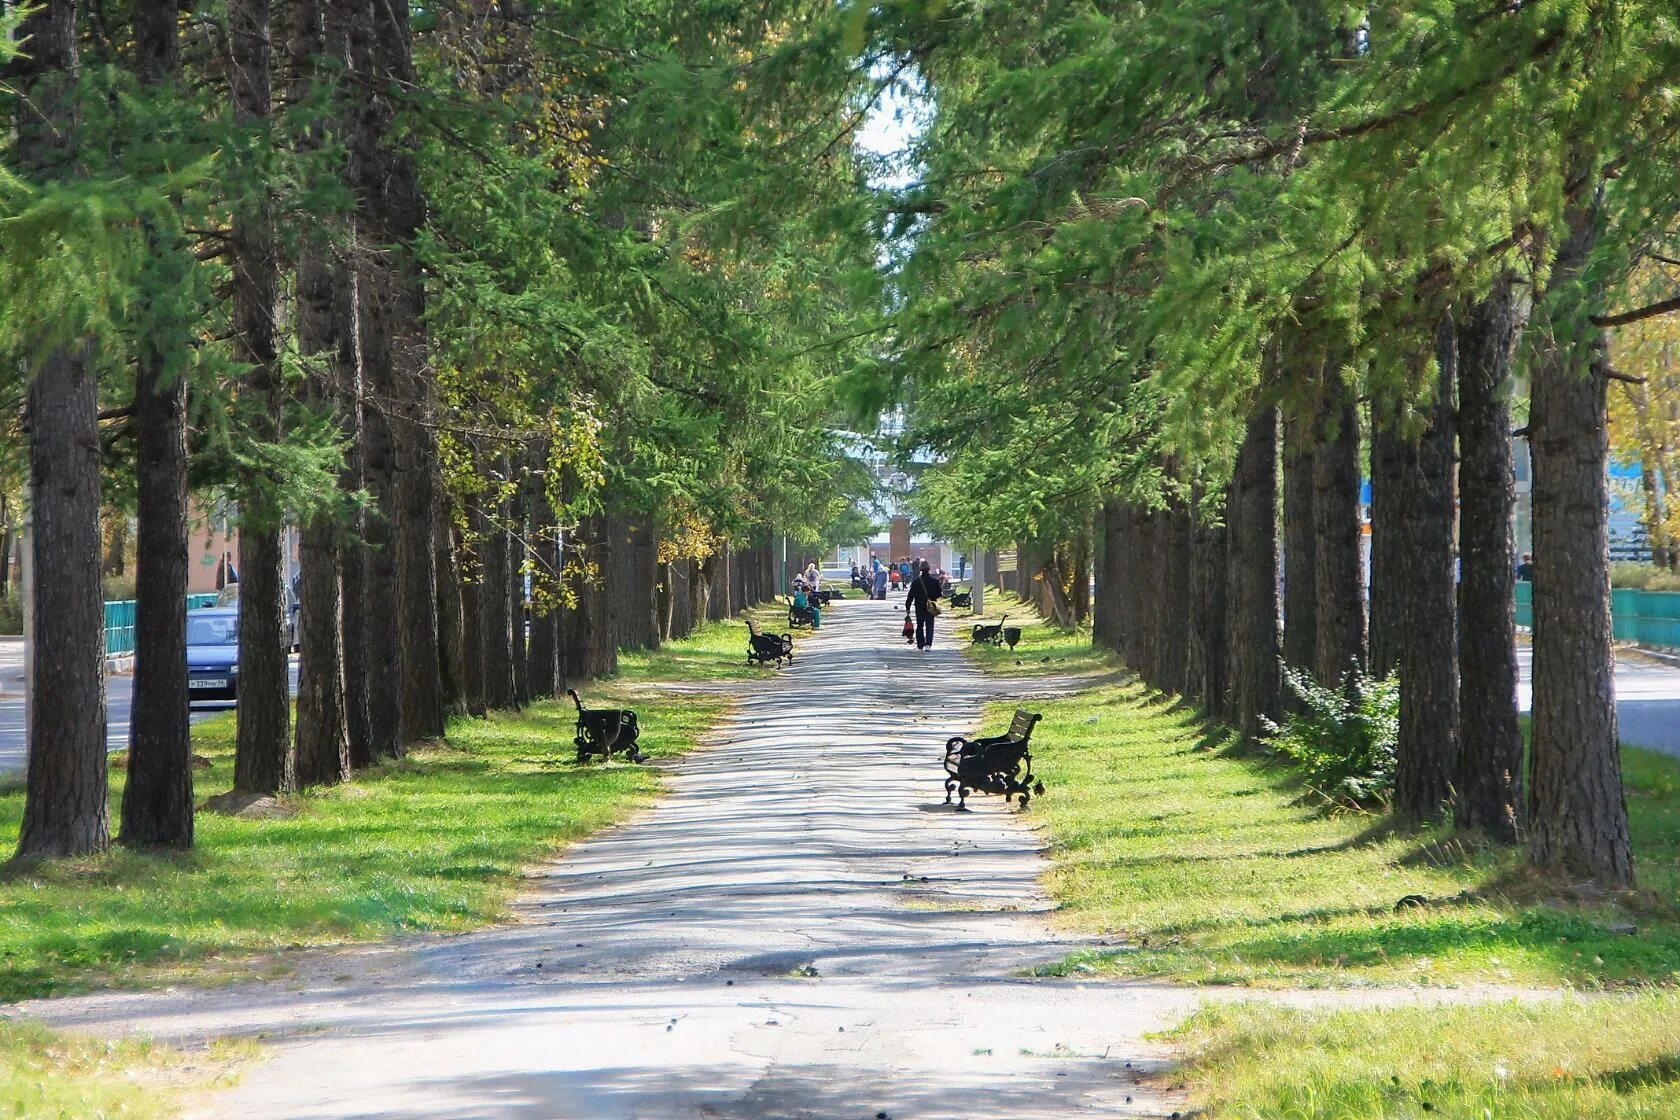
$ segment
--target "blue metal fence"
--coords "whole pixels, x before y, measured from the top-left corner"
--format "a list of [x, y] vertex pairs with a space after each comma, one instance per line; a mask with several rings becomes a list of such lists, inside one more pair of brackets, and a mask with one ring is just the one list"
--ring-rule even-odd
[[[108, 601], [104, 602], [105, 648], [108, 655], [132, 653], [135, 648], [136, 603], [132, 600]], [[218, 597], [215, 593], [188, 595], [185, 603], [188, 610], [214, 606]]]
[[[1616, 639], [1659, 648], [1680, 649], [1680, 592], [1665, 592], [1636, 589], [1613, 589], [1612, 594], [1612, 616], [1613, 634]], [[1518, 582], [1516, 586], [1515, 609], [1516, 621], [1519, 626], [1532, 627], [1532, 583]]]

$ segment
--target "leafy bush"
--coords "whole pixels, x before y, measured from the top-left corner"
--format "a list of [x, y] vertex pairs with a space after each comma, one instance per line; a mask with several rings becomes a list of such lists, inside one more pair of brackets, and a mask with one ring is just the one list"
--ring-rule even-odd
[[1399, 722], [1399, 677], [1373, 678], [1356, 669], [1349, 674], [1345, 687], [1327, 686], [1316, 681], [1309, 672], [1283, 666], [1284, 685], [1296, 701], [1294, 712], [1281, 725], [1265, 720], [1265, 744], [1299, 764], [1311, 785], [1330, 797], [1363, 806], [1383, 802], [1392, 793]]
[[131, 574], [123, 576], [107, 576], [102, 579], [103, 597], [105, 601], [121, 601], [132, 600], [136, 598], [136, 578]]
[[1651, 564], [1628, 562], [1619, 562], [1611, 564], [1611, 583], [1613, 588], [1676, 592], [1680, 590], [1680, 573]]
[[21, 597], [15, 587], [10, 587], [4, 596], [0, 596], [0, 635], [17, 635], [22, 633], [23, 614]]

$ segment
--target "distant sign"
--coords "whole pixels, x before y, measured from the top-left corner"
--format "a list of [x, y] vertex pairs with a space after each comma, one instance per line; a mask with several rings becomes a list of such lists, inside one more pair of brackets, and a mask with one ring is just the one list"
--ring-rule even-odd
[[1013, 548], [1001, 550], [997, 553], [997, 570], [999, 574], [1006, 573], [1014, 573], [1017, 569], [1017, 551]]

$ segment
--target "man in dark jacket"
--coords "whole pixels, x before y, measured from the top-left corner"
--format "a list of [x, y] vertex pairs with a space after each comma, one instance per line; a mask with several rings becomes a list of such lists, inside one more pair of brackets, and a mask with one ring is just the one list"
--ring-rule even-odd
[[931, 604], [941, 596], [940, 582], [930, 574], [930, 566], [928, 560], [921, 560], [918, 566], [918, 574], [911, 580], [906, 602], [907, 613], [913, 608], [916, 614], [916, 644], [918, 649], [925, 650], [931, 648], [933, 640], [934, 616]]

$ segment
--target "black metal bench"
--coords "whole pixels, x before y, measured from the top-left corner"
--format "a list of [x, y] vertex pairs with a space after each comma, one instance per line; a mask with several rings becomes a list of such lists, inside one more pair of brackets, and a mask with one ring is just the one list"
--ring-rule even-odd
[[1018, 796], [1021, 809], [1026, 808], [1032, 796], [1044, 794], [1044, 787], [1032, 772], [1030, 741], [1033, 729], [1042, 717], [1018, 708], [1005, 735], [970, 739], [959, 736], [948, 739], [944, 757], [946, 804], [950, 803], [953, 792], [959, 796], [959, 808], [966, 808], [966, 797], [972, 792], [1002, 794], [1006, 801]]
[[574, 741], [577, 751], [577, 762], [582, 763], [595, 754], [610, 762], [614, 750], [621, 750], [631, 762], [644, 763], [648, 757], [638, 748], [639, 728], [636, 713], [627, 709], [585, 709], [576, 690], [568, 689], [568, 694], [573, 700], [578, 712]]
[[1002, 645], [1004, 638], [1005, 623], [1007, 619], [1006, 615], [996, 624], [974, 624], [971, 630], [971, 641], [975, 644], [987, 643], [995, 646]]
[[756, 662], [762, 665], [772, 662], [779, 668], [784, 660], [790, 663], [793, 661], [793, 647], [791, 634], [771, 635], [764, 634], [753, 620], [748, 619], [746, 623], [749, 631], [749, 644], [747, 650], [747, 660], [749, 665]]
[[972, 608], [972, 591], [963, 591], [961, 592], [953, 592], [949, 597], [949, 601], [951, 606], [956, 609], [967, 609]]
[[790, 598], [788, 605], [788, 625], [793, 628], [811, 628], [814, 623], [814, 615], [809, 607], [802, 608], [794, 605]]

